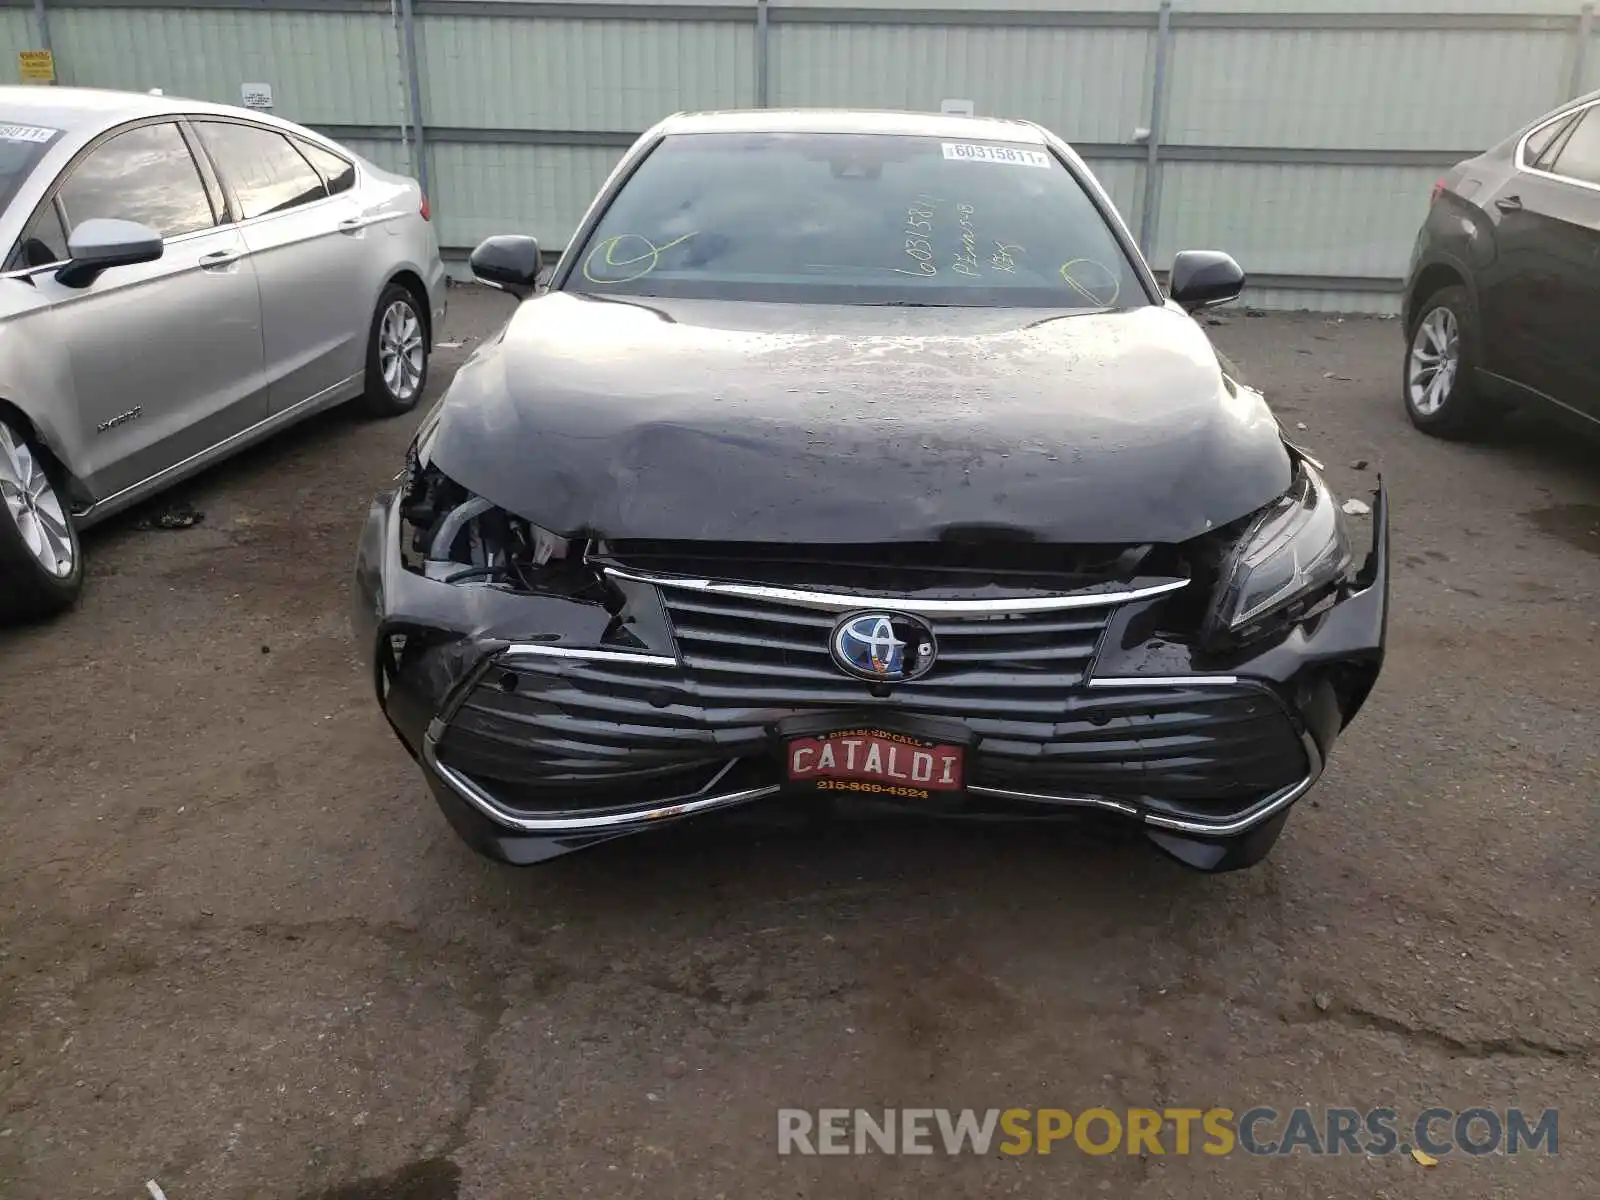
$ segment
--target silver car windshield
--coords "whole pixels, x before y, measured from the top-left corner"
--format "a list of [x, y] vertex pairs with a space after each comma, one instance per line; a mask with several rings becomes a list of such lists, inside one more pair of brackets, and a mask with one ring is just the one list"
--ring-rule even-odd
[[1110, 309], [1150, 304], [1132, 264], [1100, 211], [1073, 173], [1043, 145], [994, 141], [968, 142], [909, 135], [785, 133], [711, 133], [668, 136], [635, 170], [578, 253], [565, 288], [596, 294], [836, 303]]
[[49, 146], [60, 134], [59, 130], [34, 124], [9, 121], [0, 113], [0, 209], [9, 204], [22, 182], [32, 171]]

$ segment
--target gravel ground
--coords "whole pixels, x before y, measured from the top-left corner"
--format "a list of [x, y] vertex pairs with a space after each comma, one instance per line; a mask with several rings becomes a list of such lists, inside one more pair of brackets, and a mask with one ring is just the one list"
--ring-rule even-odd
[[[1383, 473], [1392, 490], [1395, 567], [1389, 661], [1376, 693], [1264, 867], [1228, 878], [1199, 878], [1131, 842], [1076, 828], [1047, 836], [898, 824], [757, 834], [719, 827], [671, 831], [521, 872], [480, 861], [458, 843], [373, 705], [347, 636], [348, 571], [367, 500], [394, 473], [413, 421], [374, 425], [333, 413], [213, 471], [180, 492], [206, 519], [188, 531], [141, 529], [134, 513], [87, 537], [91, 573], [82, 609], [46, 627], [0, 635], [0, 1195], [12, 1200], [142, 1196], [150, 1178], [173, 1200], [292, 1196], [309, 1200], [526, 1196], [746, 1197], [1031, 1196], [1225, 1197], [1579, 1196], [1594, 1190], [1598, 972], [1595, 705], [1600, 695], [1600, 477], [1595, 450], [1535, 421], [1512, 422], [1490, 446], [1440, 444], [1411, 430], [1398, 403], [1399, 334], [1393, 321], [1231, 314], [1212, 332], [1350, 495]], [[1477, 1158], [1180, 1156], [778, 1157], [776, 1108], [828, 1106], [1291, 1107], [1295, 1105], [1560, 1107], [1560, 1153]], [[433, 390], [505, 312], [503, 297], [456, 291]]]

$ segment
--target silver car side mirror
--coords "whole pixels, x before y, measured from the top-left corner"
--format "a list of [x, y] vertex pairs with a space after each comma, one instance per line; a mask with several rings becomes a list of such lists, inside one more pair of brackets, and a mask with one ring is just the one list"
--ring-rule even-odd
[[71, 233], [68, 244], [69, 262], [57, 271], [56, 279], [65, 286], [77, 288], [86, 287], [106, 269], [158, 260], [164, 253], [163, 238], [156, 231], [139, 223], [109, 218], [91, 218], [80, 223]]

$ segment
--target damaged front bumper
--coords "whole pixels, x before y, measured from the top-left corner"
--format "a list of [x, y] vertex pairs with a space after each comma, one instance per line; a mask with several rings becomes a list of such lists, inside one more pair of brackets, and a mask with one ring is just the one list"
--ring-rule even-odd
[[[1253, 865], [1272, 847], [1294, 803], [1314, 785], [1336, 738], [1364, 703], [1382, 665], [1388, 602], [1387, 501], [1379, 485], [1370, 553], [1353, 586], [1336, 603], [1269, 643], [1228, 659], [1151, 635], [1151, 615], [1164, 597], [1136, 597], [1105, 606], [1084, 668], [1058, 686], [1020, 690], [992, 680], [970, 694], [913, 683], [879, 697], [859, 680], [707, 675], [686, 649], [685, 610], [736, 619], [738, 606], [678, 592], [656, 580], [614, 571], [609, 581], [623, 596], [620, 616], [598, 602], [436, 582], [401, 564], [398, 501], [392, 493], [376, 499], [362, 536], [356, 572], [354, 624], [384, 715], [421, 768], [445, 816], [468, 843], [489, 857], [524, 865], [694, 816], [765, 802], [851, 812], [887, 807], [952, 818], [1049, 820], [1096, 811], [1141, 825], [1155, 844], [1194, 869], [1219, 872]], [[890, 794], [794, 793], [786, 782], [781, 746], [796, 721], [845, 726], [859, 721], [913, 735], [961, 740], [969, 747], [967, 780], [961, 792], [906, 799]]]

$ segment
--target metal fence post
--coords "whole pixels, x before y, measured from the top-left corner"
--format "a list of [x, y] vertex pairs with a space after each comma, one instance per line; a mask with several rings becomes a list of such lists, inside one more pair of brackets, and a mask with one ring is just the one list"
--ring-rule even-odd
[[395, 45], [397, 71], [398, 107], [399, 116], [398, 133], [408, 172], [415, 176], [418, 168], [411, 142], [411, 125], [407, 81], [409, 74], [406, 68], [406, 60], [399, 0], [389, 0], [391, 21], [396, 38]]
[[1577, 27], [1576, 42], [1566, 96], [1568, 99], [1576, 97], [1584, 91], [1583, 87], [1587, 55], [1594, 26], [1595, 4], [1590, 0], [1581, 6]]
[[1139, 238], [1140, 251], [1147, 257], [1152, 253], [1157, 232], [1161, 187], [1160, 146], [1163, 130], [1166, 94], [1166, 80], [1171, 38], [1171, 0], [1160, 0], [1156, 37], [1156, 55], [1151, 89], [1150, 114]]
[[46, 0], [34, 0], [34, 9], [37, 43], [37, 48], [46, 51], [52, 51], [49, 23], [46, 7]]
[[401, 6], [403, 56], [408, 85], [413, 136], [416, 155], [417, 179], [425, 196], [431, 196], [429, 165], [426, 146], [415, 31], [414, 0], [400, 0]]
[[768, 0], [757, 0], [755, 42], [755, 107], [767, 107], [769, 103], [769, 27]]

